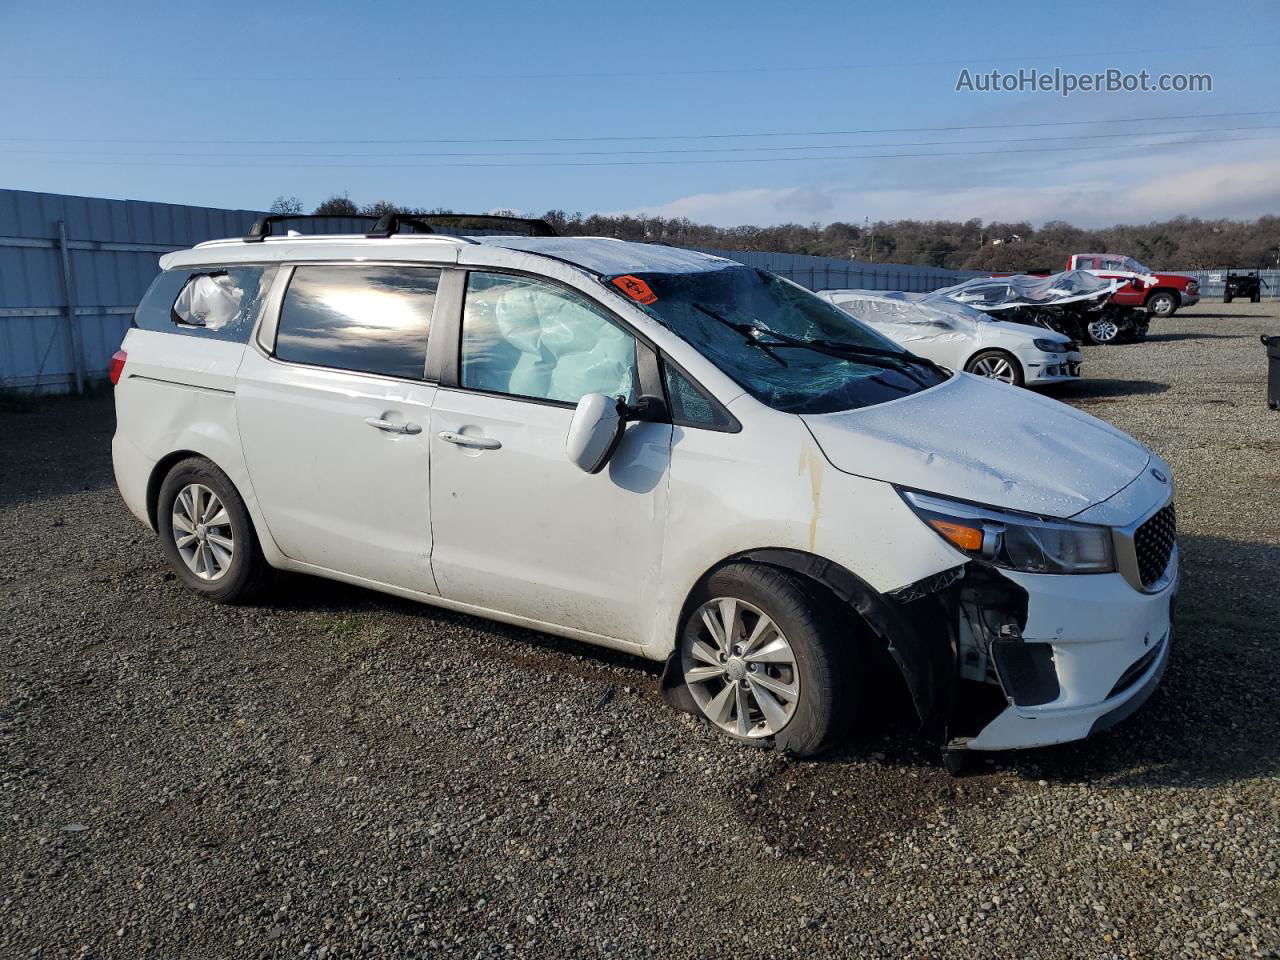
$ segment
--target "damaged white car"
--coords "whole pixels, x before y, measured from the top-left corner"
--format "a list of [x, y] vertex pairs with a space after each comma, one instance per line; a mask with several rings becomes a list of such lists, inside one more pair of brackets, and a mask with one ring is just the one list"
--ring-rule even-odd
[[[972, 750], [1002, 750], [1080, 739], [1129, 715], [1152, 694], [1169, 660], [1172, 605], [1178, 582], [1172, 473], [1165, 462], [1116, 428], [1058, 402], [945, 368], [906, 350], [816, 295], [772, 274], [698, 252], [598, 238], [557, 238], [540, 222], [518, 224], [539, 235], [463, 238], [430, 232], [444, 219], [385, 217], [366, 235], [276, 236], [267, 217], [246, 236], [165, 255], [111, 369], [116, 388], [115, 474], [126, 505], [154, 531], [180, 582], [207, 599], [232, 603], [265, 592], [272, 568], [311, 574], [663, 660], [666, 697], [733, 739], [811, 756], [841, 738], [880, 661], [900, 673], [921, 725], [955, 759]], [[423, 656], [432, 656], [430, 621], [423, 621]]]
[[916, 354], [954, 370], [961, 370], [1017, 386], [1040, 386], [1080, 379], [1083, 355], [1071, 338], [1046, 328], [1001, 320], [953, 299], [929, 294], [842, 289], [821, 291], [817, 294]]

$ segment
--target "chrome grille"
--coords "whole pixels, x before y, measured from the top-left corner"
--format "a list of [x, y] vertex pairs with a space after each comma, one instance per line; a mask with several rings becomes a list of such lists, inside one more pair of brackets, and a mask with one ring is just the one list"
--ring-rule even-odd
[[1167, 568], [1176, 541], [1176, 520], [1174, 504], [1171, 502], [1138, 527], [1133, 537], [1139, 574], [1144, 588], [1150, 587], [1161, 579]]

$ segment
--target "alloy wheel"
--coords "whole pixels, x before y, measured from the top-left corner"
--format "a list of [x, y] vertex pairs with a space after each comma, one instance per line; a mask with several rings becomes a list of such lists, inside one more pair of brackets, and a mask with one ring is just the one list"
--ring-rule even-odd
[[215, 581], [224, 576], [230, 567], [235, 554], [235, 540], [229, 513], [215, 492], [203, 484], [191, 483], [181, 489], [174, 501], [171, 516], [173, 537], [180, 556], [191, 572], [202, 580]]
[[973, 366], [971, 371], [978, 375], [1014, 385], [1016, 379], [1012, 364], [1006, 358], [995, 356], [990, 356], [979, 359]]
[[1097, 343], [1109, 343], [1117, 338], [1119, 331], [1118, 325], [1110, 319], [1100, 319], [1089, 322], [1088, 331], [1092, 340]]
[[743, 738], [758, 738], [776, 735], [792, 718], [800, 698], [800, 680], [795, 655], [787, 639], [768, 615], [753, 605], [734, 597], [721, 597], [703, 604], [693, 615], [695, 630], [687, 631], [682, 656], [682, 673], [693, 698], [705, 716], [723, 731]]

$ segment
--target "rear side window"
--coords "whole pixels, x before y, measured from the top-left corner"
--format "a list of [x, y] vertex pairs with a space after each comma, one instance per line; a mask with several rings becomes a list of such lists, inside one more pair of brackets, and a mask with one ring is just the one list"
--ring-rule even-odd
[[246, 343], [256, 322], [277, 269], [275, 265], [259, 266], [222, 267], [202, 270], [188, 268], [164, 271], [153, 282], [135, 313], [134, 325], [140, 329]]
[[426, 349], [441, 271], [437, 268], [340, 264], [299, 266], [295, 270], [284, 299], [278, 325], [275, 354], [280, 360], [365, 373], [420, 380], [424, 378]]

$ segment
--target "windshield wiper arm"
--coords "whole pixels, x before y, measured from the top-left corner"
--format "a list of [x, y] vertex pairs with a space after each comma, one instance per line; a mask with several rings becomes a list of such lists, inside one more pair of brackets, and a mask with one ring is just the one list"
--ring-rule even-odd
[[773, 333], [750, 324], [734, 323], [699, 303], [692, 303], [693, 308], [735, 332], [741, 334], [747, 344], [758, 348], [775, 362], [784, 367], [789, 366], [786, 361], [774, 352], [773, 347], [787, 345], [781, 342], [772, 344], [763, 342], [759, 339], [759, 333], [766, 333], [773, 337]]
[[837, 350], [861, 357], [872, 357], [879, 356], [896, 360], [901, 363], [927, 367], [939, 373], [946, 373], [945, 368], [933, 361], [923, 356], [914, 354], [906, 350], [894, 350], [828, 340], [816, 340], [811, 342], [833, 350]]
[[866, 364], [896, 371], [923, 387], [929, 386], [912, 373], [912, 367], [926, 366], [935, 370], [941, 369], [931, 362], [905, 351], [820, 339], [808, 339], [792, 337], [758, 325], [741, 324], [734, 326], [758, 344], [765, 345], [759, 338], [764, 335], [773, 339], [767, 344], [771, 347], [790, 347], [807, 349], [843, 360], [856, 360]]

